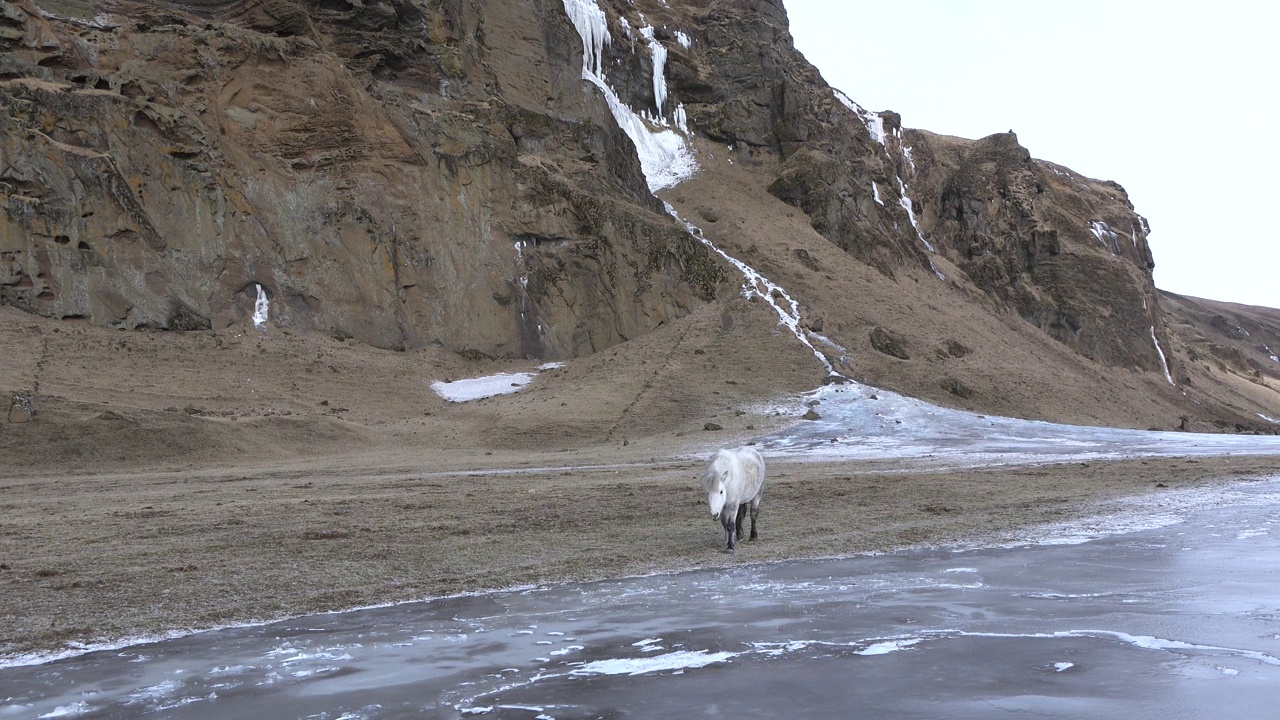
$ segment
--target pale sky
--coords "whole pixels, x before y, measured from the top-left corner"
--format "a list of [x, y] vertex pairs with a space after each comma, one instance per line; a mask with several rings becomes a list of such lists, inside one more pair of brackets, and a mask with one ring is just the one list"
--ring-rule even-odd
[[1089, 177], [1120, 182], [1138, 211], [1150, 221], [1156, 286], [1176, 293], [1280, 308], [1280, 234], [1268, 214], [1280, 195], [1280, 147], [1274, 113], [1280, 100], [1280, 4], [1241, 1], [1155, 2], [1080, 0], [1050, 3], [1021, 0], [784, 0], [796, 45], [831, 84], [868, 109], [899, 111], [905, 125], [972, 139], [1013, 129], [1033, 156], [1059, 163]]

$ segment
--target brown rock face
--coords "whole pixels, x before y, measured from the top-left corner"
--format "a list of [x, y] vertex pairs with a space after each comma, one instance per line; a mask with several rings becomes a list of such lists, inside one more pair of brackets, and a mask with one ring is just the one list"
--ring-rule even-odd
[[278, 0], [155, 2], [42, 1], [5, 3], [0, 111], [0, 302], [54, 317], [82, 316], [103, 325], [189, 329], [249, 322], [260, 284], [268, 295], [272, 324], [327, 331], [382, 347], [442, 346], [496, 356], [564, 357], [588, 353], [643, 333], [711, 298], [724, 275], [702, 246], [668, 218], [648, 191], [634, 151], [593, 87], [580, 79], [581, 43], [557, 2], [542, 8], [517, 0], [467, 4], [443, 1], [313, 2]]
[[1088, 179], [1058, 165], [1033, 159], [1011, 132], [970, 141], [913, 131], [907, 135], [915, 150], [918, 172], [911, 187], [920, 189], [921, 222], [941, 254], [963, 271], [966, 278], [998, 302], [1088, 358], [1110, 365], [1164, 372], [1152, 336], [1152, 329], [1164, 347], [1169, 347], [1151, 273], [1154, 264], [1146, 239], [1150, 226], [1134, 210], [1121, 185]]

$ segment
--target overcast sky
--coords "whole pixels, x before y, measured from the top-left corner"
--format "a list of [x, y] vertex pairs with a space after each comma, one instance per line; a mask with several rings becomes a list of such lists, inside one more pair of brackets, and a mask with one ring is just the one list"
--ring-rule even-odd
[[1125, 187], [1137, 211], [1150, 220], [1156, 286], [1176, 293], [1280, 308], [1280, 244], [1272, 211], [1280, 195], [1280, 143], [1275, 112], [1280, 96], [1279, 4], [1256, 2], [1140, 2], [1081, 0], [1051, 3], [1003, 0], [785, 0], [796, 45], [831, 84], [868, 109], [898, 111], [905, 125], [973, 139], [1012, 128], [1034, 157], [1051, 160], [1092, 178], [1114, 180]]

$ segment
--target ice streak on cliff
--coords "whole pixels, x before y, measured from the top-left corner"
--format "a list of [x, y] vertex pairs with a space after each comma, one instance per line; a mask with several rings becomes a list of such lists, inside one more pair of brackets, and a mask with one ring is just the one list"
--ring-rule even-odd
[[[654, 68], [655, 103], [659, 109], [658, 121], [647, 121], [622, 101], [605, 79], [601, 60], [603, 49], [610, 41], [606, 15], [593, 0], [563, 0], [564, 7], [583, 43], [583, 78], [597, 86], [602, 92], [617, 123], [633, 142], [651, 193], [673, 186], [696, 173], [698, 166], [683, 135], [675, 130], [653, 126], [667, 124], [661, 118], [661, 109], [667, 97], [664, 76], [666, 50], [653, 37], [653, 28], [641, 28], [640, 32], [649, 42]], [[676, 125], [683, 130], [685, 119], [684, 109], [679, 105], [676, 115]]]
[[1160, 359], [1165, 377], [1169, 384], [1173, 385], [1175, 384], [1170, 372], [1166, 357], [1159, 343], [1153, 326], [1151, 326], [1150, 333], [1153, 343]]
[[260, 328], [264, 326], [269, 318], [269, 299], [262, 285], [255, 283], [256, 293], [256, 298], [254, 311], [252, 319], [255, 326]]
[[[859, 117], [873, 139], [882, 146], [887, 157], [889, 153], [888, 139], [890, 135], [885, 129], [883, 118], [880, 114], [866, 110], [841, 91], [833, 89], [833, 93], [839, 102]], [[899, 190], [899, 204], [906, 212], [909, 220], [919, 240], [930, 254], [936, 254], [935, 248], [925, 237], [916, 219], [906, 183], [899, 174], [894, 174]], [[900, 127], [892, 130], [892, 137], [896, 140], [902, 159], [914, 174], [915, 167], [911, 149], [906, 142]], [[945, 277], [929, 259], [930, 268], [940, 280], [945, 280]], [[877, 203], [883, 205], [879, 195], [878, 188], [873, 181], [873, 197]]]
[[747, 298], [759, 297], [778, 314], [780, 324], [784, 326], [805, 346], [809, 349], [831, 377], [842, 378], [825, 355], [814, 347], [810, 339], [811, 335], [841, 353], [842, 360], [847, 360], [846, 350], [826, 337], [810, 333], [804, 328], [798, 302], [781, 287], [750, 266], [719, 248], [706, 237], [700, 228], [681, 217], [669, 203], [664, 203], [668, 213], [684, 224], [690, 234], [739, 270], [743, 276], [742, 295]]

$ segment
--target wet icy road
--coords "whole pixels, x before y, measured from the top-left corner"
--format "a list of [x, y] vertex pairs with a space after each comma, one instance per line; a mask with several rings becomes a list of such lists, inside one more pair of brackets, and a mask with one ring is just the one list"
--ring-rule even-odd
[[[1073, 718], [1270, 717], [1280, 684], [1280, 478], [1213, 491], [1188, 491], [1115, 517], [1040, 530], [1000, 548], [929, 550], [508, 592], [309, 617], [263, 626], [218, 631], [0, 671], [0, 717], [88, 717], [457, 718], [845, 717], [855, 706], [864, 717], [1069, 717]], [[1117, 527], [1147, 528], [1115, 535]]]

